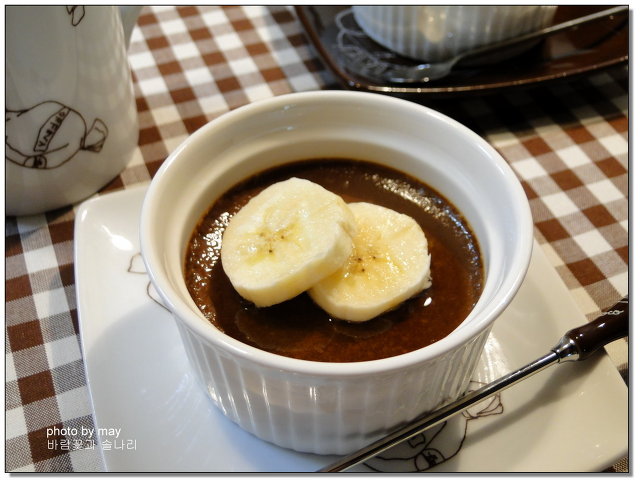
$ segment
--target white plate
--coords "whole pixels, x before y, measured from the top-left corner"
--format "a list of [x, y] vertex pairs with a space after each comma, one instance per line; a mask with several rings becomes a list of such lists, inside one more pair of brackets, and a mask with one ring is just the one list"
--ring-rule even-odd
[[[221, 414], [193, 378], [174, 323], [168, 311], [155, 300], [139, 254], [138, 229], [139, 213], [146, 186], [91, 199], [79, 208], [76, 225], [76, 282], [79, 318], [88, 384], [92, 398], [96, 428], [120, 432], [118, 436], [98, 438], [106, 471], [166, 472], [171, 471], [264, 472], [313, 471], [335, 460], [331, 457], [297, 453], [262, 441], [240, 429]], [[628, 390], [608, 356], [601, 354], [579, 363], [563, 363], [532, 377], [503, 392], [497, 400], [477, 405], [469, 412], [370, 461], [370, 466], [360, 466], [354, 470], [408, 471], [428, 468], [438, 472], [523, 472], [601, 471], [625, 455], [628, 447]], [[566, 331], [585, 322], [566, 289], [536, 243], [529, 273], [514, 301], [496, 323], [474, 380], [486, 383], [545, 354]]]

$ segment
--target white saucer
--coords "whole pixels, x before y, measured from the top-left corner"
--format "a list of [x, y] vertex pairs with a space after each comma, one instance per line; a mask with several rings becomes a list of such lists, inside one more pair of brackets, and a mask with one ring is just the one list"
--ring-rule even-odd
[[[311, 472], [335, 460], [330, 456], [316, 456], [283, 449], [259, 440], [224, 418], [192, 376], [172, 316], [155, 299], [139, 255], [138, 226], [140, 209], [146, 186], [87, 200], [77, 214], [75, 267], [79, 319], [89, 389], [91, 393], [96, 427], [120, 432], [119, 436], [99, 438], [105, 470], [121, 472]], [[412, 471], [429, 467], [436, 472], [532, 472], [601, 471], [625, 455], [628, 448], [628, 390], [614, 365], [604, 353], [584, 362], [559, 364], [503, 392], [497, 400], [481, 404], [424, 435], [391, 450], [354, 470]], [[560, 279], [536, 243], [530, 270], [515, 300], [496, 323], [474, 380], [488, 382], [545, 354], [567, 330], [586, 322]]]

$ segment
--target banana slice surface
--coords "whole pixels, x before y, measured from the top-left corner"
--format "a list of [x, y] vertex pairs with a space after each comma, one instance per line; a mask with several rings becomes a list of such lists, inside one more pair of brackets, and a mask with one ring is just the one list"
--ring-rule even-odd
[[373, 318], [393, 308], [431, 285], [430, 268], [431, 259], [425, 234], [417, 222], [411, 217], [388, 208], [365, 202], [357, 202], [348, 205], [356, 220], [357, 228], [353, 238], [354, 248], [346, 264], [337, 271], [316, 284], [309, 290], [309, 294], [316, 303], [331, 315], [337, 318], [354, 322], [362, 322]]
[[271, 185], [254, 197], [232, 217], [222, 237], [221, 262], [224, 270], [238, 293], [259, 307], [273, 305], [297, 296], [344, 265], [353, 250], [352, 236], [355, 232], [355, 218], [342, 198], [319, 185], [296, 177]]

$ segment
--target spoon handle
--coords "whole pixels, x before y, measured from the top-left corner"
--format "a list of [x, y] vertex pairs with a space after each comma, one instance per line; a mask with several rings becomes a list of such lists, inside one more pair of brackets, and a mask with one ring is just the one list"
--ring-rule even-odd
[[341, 472], [367, 460], [396, 445], [454, 416], [471, 406], [559, 362], [584, 360], [608, 343], [628, 335], [629, 311], [628, 298], [626, 295], [622, 300], [591, 322], [567, 332], [555, 347], [545, 355], [519, 369], [496, 380], [427, 415], [418, 418], [404, 427], [337, 461], [318, 470], [318, 472]]
[[605, 345], [628, 335], [629, 327], [629, 303], [627, 295], [617, 303], [594, 320], [584, 325], [568, 331], [553, 350], [560, 356], [560, 362], [567, 361], [580, 361], [586, 359]]

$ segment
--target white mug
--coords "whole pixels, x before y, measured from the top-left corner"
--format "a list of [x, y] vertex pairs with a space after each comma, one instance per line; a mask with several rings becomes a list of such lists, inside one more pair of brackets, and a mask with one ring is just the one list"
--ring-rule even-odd
[[103, 187], [122, 171], [131, 158], [138, 142], [138, 120], [132, 81], [126, 53], [128, 40], [140, 7], [120, 10], [114, 6], [7, 6], [6, 10], [5, 135], [6, 215], [29, 215], [63, 207], [85, 199]]

